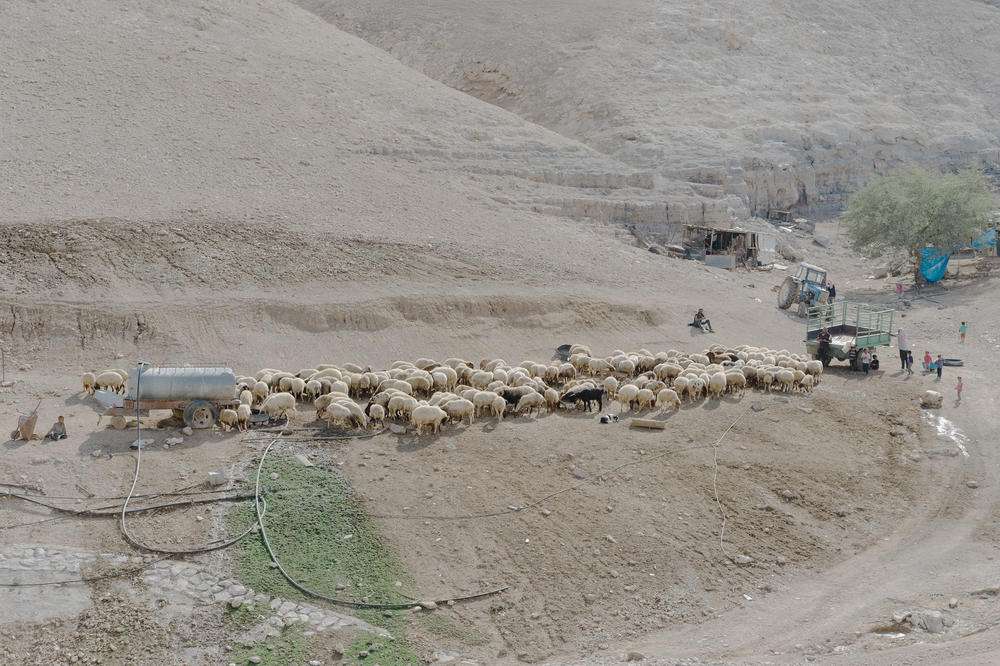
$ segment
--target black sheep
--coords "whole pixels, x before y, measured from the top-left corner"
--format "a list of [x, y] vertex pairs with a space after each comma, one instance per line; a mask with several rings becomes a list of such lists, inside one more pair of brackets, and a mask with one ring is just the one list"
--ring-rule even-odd
[[562, 397], [561, 401], [566, 402], [579, 403], [581, 400], [584, 404], [585, 410], [589, 412], [591, 403], [596, 401], [598, 406], [598, 411], [603, 410], [603, 389], [599, 388], [585, 388], [581, 389], [572, 390]]

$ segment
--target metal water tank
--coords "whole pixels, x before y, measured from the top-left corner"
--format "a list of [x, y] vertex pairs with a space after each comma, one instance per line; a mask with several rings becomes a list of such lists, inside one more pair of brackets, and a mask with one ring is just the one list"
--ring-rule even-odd
[[[142, 370], [139, 399], [152, 400], [232, 400], [235, 395], [235, 375], [232, 369], [223, 367], [147, 367]], [[138, 369], [129, 370], [126, 385], [126, 395], [135, 401]]]

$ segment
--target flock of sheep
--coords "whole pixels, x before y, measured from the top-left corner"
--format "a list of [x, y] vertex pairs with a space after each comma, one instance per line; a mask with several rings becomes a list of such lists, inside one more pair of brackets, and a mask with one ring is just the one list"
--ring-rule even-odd
[[[427, 428], [436, 433], [448, 421], [471, 423], [479, 416], [502, 420], [506, 414], [541, 414], [542, 410], [595, 406], [603, 410], [604, 401], [618, 400], [621, 411], [678, 409], [682, 403], [722, 397], [725, 393], [740, 396], [748, 389], [809, 392], [823, 373], [822, 363], [789, 352], [741, 345], [733, 348], [716, 345], [700, 353], [688, 354], [673, 350], [655, 353], [642, 349], [635, 352], [613, 351], [608, 357], [595, 357], [586, 345], [573, 345], [566, 363], [538, 363], [528, 360], [514, 367], [502, 359], [484, 360], [477, 365], [462, 359], [396, 361], [384, 372], [348, 363], [341, 366], [326, 364], [293, 373], [266, 368], [251, 376], [237, 377], [236, 390], [239, 407], [221, 410], [219, 420], [224, 428], [246, 429], [255, 410], [266, 413], [271, 419], [294, 418], [298, 403], [312, 403], [318, 418], [325, 418], [330, 425], [360, 428], [382, 426], [386, 420], [409, 422], [421, 433]], [[84, 389], [124, 390], [126, 373], [119, 370], [83, 374]]]
[[297, 403], [312, 403], [318, 418], [325, 418], [330, 425], [359, 428], [382, 426], [387, 419], [411, 423], [421, 434], [426, 428], [435, 433], [448, 421], [471, 423], [479, 416], [502, 420], [506, 414], [532, 414], [594, 404], [602, 410], [604, 401], [618, 400], [621, 410], [677, 409], [683, 403], [732, 394], [741, 396], [749, 386], [764, 391], [810, 391], [824, 370], [821, 363], [789, 352], [743, 346], [728, 349], [718, 344], [697, 355], [672, 350], [655, 354], [643, 349], [633, 352], [614, 351], [607, 357], [595, 357], [586, 345], [573, 345], [567, 362], [546, 364], [526, 361], [514, 367], [502, 359], [484, 360], [477, 365], [463, 359], [396, 361], [385, 371], [376, 371], [353, 364], [322, 365], [293, 373], [267, 368], [236, 380], [240, 407], [221, 411], [220, 420], [224, 427], [246, 428], [254, 409], [267, 413], [271, 419], [294, 417]]

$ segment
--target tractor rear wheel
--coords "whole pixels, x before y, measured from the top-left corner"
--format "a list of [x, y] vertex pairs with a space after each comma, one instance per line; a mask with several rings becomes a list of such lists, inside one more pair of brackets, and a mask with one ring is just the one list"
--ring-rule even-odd
[[781, 309], [788, 309], [796, 299], [798, 293], [799, 285], [791, 276], [787, 276], [782, 283], [778, 293], [778, 307]]

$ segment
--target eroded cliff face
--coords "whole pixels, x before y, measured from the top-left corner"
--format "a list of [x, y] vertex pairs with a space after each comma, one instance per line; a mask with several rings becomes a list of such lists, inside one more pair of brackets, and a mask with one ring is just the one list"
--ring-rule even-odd
[[[860, 0], [832, 3], [815, 0], [687, 3], [679, 0], [630, 2], [627, 7], [590, 0], [539, 5], [528, 0], [501, 3], [470, 0], [402, 5], [384, 0], [298, 0], [299, 5], [384, 49], [409, 66], [447, 84], [584, 143], [636, 169], [653, 172], [667, 209], [683, 210], [688, 221], [704, 222], [729, 216], [766, 215], [778, 209], [820, 215], [837, 210], [846, 196], [878, 172], [905, 161], [951, 164], [1000, 162], [1000, 77], [995, 77], [996, 53], [1000, 52], [1000, 10], [992, 3], [939, 3], [928, 0], [879, 6]], [[678, 187], [679, 182], [690, 183], [700, 205], [691, 204], [692, 190]]]

